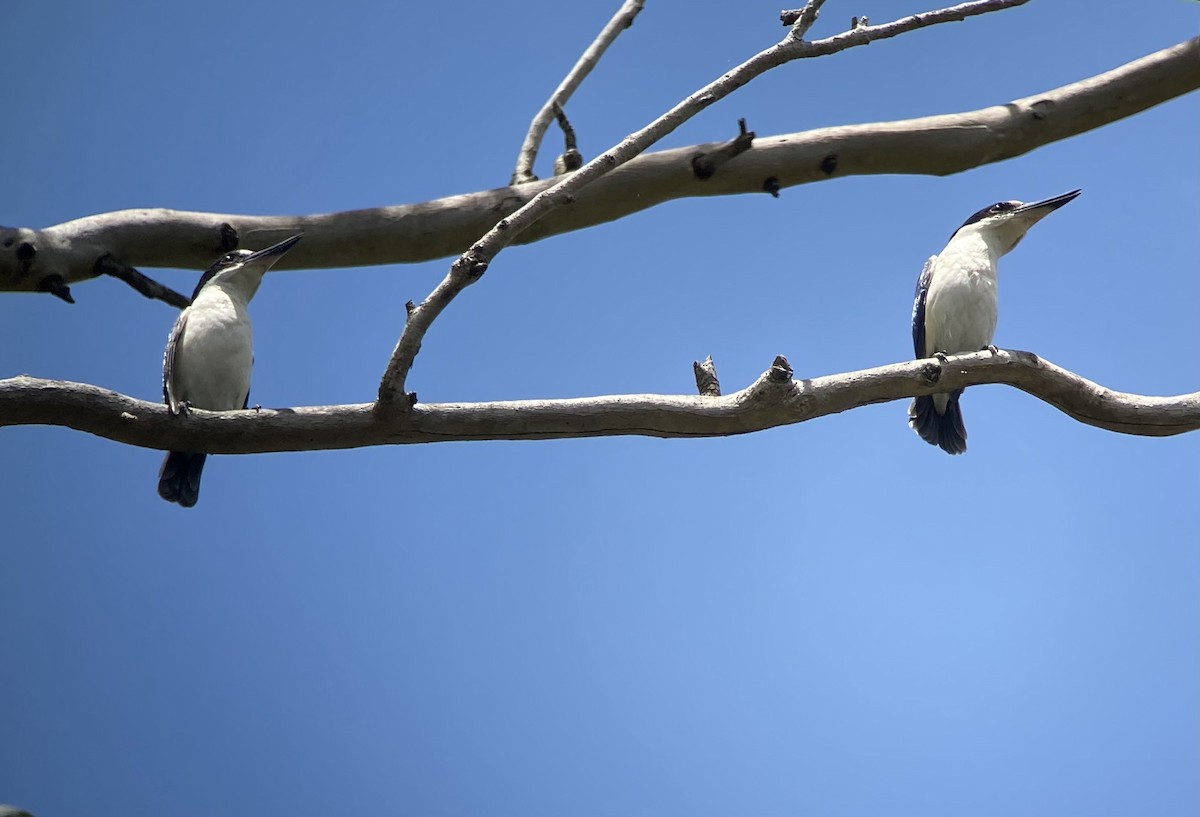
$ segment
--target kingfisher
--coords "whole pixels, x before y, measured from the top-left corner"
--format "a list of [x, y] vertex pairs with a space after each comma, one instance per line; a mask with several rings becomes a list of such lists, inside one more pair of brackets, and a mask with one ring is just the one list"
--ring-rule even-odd
[[[916, 359], [994, 349], [992, 343], [998, 315], [997, 260], [1017, 246], [1028, 230], [1045, 216], [1078, 197], [1080, 189], [1032, 203], [1001, 201], [973, 213], [953, 234], [943, 251], [927, 260], [917, 282], [911, 318]], [[951, 454], [965, 453], [967, 436], [959, 403], [963, 389], [914, 398], [908, 412], [909, 424], [923, 440]]]
[[[218, 412], [248, 407], [251, 372], [253, 362], [252, 329], [247, 306], [259, 288], [263, 276], [303, 235], [296, 235], [259, 251], [239, 249], [225, 254], [203, 273], [188, 305], [174, 322], [164, 353], [163, 372], [163, 399], [172, 415], [185, 414], [190, 407]], [[197, 503], [205, 453], [173, 451], [166, 455], [159, 473], [158, 492], [163, 499], [189, 508]]]

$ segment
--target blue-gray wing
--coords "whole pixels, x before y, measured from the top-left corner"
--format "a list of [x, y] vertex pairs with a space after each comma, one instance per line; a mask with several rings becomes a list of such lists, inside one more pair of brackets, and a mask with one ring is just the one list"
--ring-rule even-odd
[[172, 327], [167, 344], [164, 351], [163, 370], [163, 393], [164, 401], [172, 414], [179, 414], [179, 407], [183, 400], [182, 396], [177, 393], [176, 374], [176, 353], [187, 322], [189, 309], [185, 309], [181, 313]]
[[915, 355], [917, 359], [926, 358], [928, 354], [925, 349], [925, 311], [928, 292], [933, 271], [937, 256], [931, 256], [925, 263], [918, 280], [915, 291], [912, 318], [912, 327]]

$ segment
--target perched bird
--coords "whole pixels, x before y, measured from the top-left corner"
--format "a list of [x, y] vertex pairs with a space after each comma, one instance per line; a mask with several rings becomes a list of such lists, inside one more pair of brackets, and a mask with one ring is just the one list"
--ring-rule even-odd
[[[248, 406], [251, 371], [253, 361], [252, 328], [246, 306], [258, 290], [262, 277], [302, 236], [297, 235], [260, 251], [236, 250], [225, 254], [203, 273], [193, 294], [190, 306], [183, 310], [173, 325], [164, 354], [163, 373], [164, 400], [172, 414], [186, 413], [189, 407], [217, 411], [242, 409]], [[165, 458], [159, 473], [158, 493], [163, 499], [190, 508], [197, 502], [202, 470], [207, 454], [172, 451]]]
[[[917, 359], [941, 355], [973, 352], [990, 348], [997, 322], [997, 261], [1017, 245], [1031, 227], [1047, 215], [1077, 197], [1081, 191], [1075, 190], [1046, 200], [1030, 203], [1015, 201], [999, 202], [976, 212], [954, 233], [941, 253], [928, 259], [923, 268], [916, 287], [912, 318], [914, 346]], [[960, 454], [966, 451], [966, 433], [959, 404], [962, 390], [915, 398], [909, 409], [909, 424], [923, 440], [951, 454]]]

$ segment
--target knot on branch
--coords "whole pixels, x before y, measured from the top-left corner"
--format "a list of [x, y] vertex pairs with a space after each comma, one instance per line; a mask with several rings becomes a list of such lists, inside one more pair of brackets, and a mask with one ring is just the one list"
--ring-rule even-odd
[[780, 355], [775, 358], [769, 369], [744, 391], [742, 399], [760, 409], [774, 410], [786, 406], [788, 412], [806, 418], [813, 414], [813, 398], [805, 389], [805, 383], [793, 380], [793, 370], [785, 356]]
[[752, 402], [779, 403], [790, 393], [793, 382], [792, 378], [793, 370], [785, 357], [777, 356], [768, 370], [746, 389], [745, 398]]
[[[472, 282], [481, 278], [488, 268], [488, 262], [482, 259], [473, 251], [469, 251], [456, 260], [452, 266], [452, 272], [458, 275], [465, 276]], [[508, 220], [501, 220], [506, 228]]]
[[705, 180], [712, 177], [721, 166], [750, 148], [756, 133], [747, 130], [745, 118], [738, 119], [739, 131], [738, 135], [715, 150], [696, 154], [691, 161], [693, 173], [699, 180]]
[[218, 239], [219, 253], [222, 254], [232, 251], [238, 248], [240, 239], [239, 234], [234, 226], [226, 222], [219, 224], [218, 233]]
[[1030, 104], [1029, 109], [1031, 117], [1036, 121], [1040, 121], [1049, 117], [1053, 112], [1056, 105], [1055, 101], [1048, 99], [1040, 99]]
[[767, 379], [773, 383], [791, 383], [793, 376], [793, 370], [785, 356], [777, 355], [766, 375]]
[[43, 252], [45, 236], [26, 228], [4, 229], [2, 245], [5, 250], [12, 250], [11, 260], [0, 255], [0, 280], [4, 281], [8, 288], [49, 293], [68, 303], [75, 303], [68, 285], [69, 267], [63, 256], [64, 246], [49, 242], [48, 252]]
[[924, 365], [920, 369], [919, 376], [924, 385], [934, 385], [939, 382], [942, 374], [942, 365], [945, 361], [944, 357], [942, 358], [933, 358], [926, 360]]
[[46, 292], [51, 294], [70, 304], [75, 304], [74, 299], [66, 282], [64, 277], [58, 273], [53, 273], [43, 277], [37, 284], [37, 290], [40, 292]]

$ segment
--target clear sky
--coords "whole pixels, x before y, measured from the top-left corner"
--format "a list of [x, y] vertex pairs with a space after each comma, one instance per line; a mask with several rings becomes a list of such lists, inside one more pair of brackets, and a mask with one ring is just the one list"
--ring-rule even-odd
[[[154, 493], [161, 454], [58, 428], [0, 429], [0, 798], [43, 816], [300, 815], [1195, 815], [1198, 803], [1198, 435], [1139, 439], [1081, 425], [1036, 399], [1001, 385], [965, 393], [970, 452], [951, 459], [907, 429], [902, 401], [759, 434], [712, 440], [605, 439], [434, 445], [210, 458], [199, 505], [188, 512]], [[1113, 389], [1149, 394], [1193, 392], [1198, 386], [1198, 107], [1195, 95], [1017, 159], [947, 178], [860, 177], [754, 196], [677, 201], [618, 222], [507, 251], [429, 332], [409, 383], [426, 402], [694, 391], [691, 362], [713, 354], [726, 391], [747, 385], [783, 353], [803, 378], [909, 359], [911, 289], [923, 262], [971, 212], [998, 199], [1037, 199], [1081, 187], [1084, 195], [1046, 220], [1003, 262], [998, 346], [1030, 350]], [[295, 215], [418, 201], [505, 185], [530, 118], [619, 2], [448, 3], [7, 3], [2, 11], [7, 110], [0, 126], [4, 179], [0, 224], [38, 227], [129, 206]], [[1085, 78], [1196, 34], [1198, 4], [1183, 1], [1034, 3], [773, 71], [690, 122], [661, 147], [729, 138], [741, 116], [761, 135], [981, 108]], [[403, 322], [405, 300], [423, 297], [449, 266], [442, 260], [415, 266], [271, 273], [253, 303], [257, 357], [251, 401], [274, 407], [369, 401]], [[779, 1], [651, 2], [567, 107], [588, 158], [781, 36]], [[76, 380], [158, 400], [162, 348], [176, 312], [109, 279], [76, 284], [74, 307], [45, 296], [0, 294], [0, 372]], [[830, 0], [812, 36], [836, 34], [857, 14], [878, 22], [934, 6], [927, 0]], [[197, 271], [153, 270], [174, 288], [190, 292]]]

